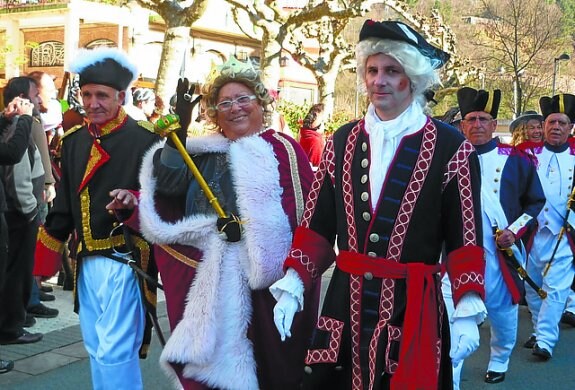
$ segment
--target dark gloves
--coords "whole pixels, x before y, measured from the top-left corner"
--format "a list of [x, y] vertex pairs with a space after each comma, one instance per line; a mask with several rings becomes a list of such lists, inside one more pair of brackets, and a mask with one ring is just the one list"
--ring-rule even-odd
[[222, 217], [218, 218], [217, 223], [217, 228], [219, 232], [225, 234], [227, 242], [238, 242], [241, 238], [241, 221], [237, 216], [231, 215], [229, 217], [222, 218]]
[[[192, 97], [196, 88], [196, 84], [192, 83], [191, 84], [187, 78], [179, 78], [177, 86], [176, 93], [175, 114], [179, 115], [179, 120], [181, 127], [177, 132], [178, 137], [184, 146], [187, 135], [187, 130], [191, 122], [192, 112], [194, 108], [201, 100], [201, 94], [192, 101]], [[174, 147], [170, 138], [168, 138], [168, 144]]]

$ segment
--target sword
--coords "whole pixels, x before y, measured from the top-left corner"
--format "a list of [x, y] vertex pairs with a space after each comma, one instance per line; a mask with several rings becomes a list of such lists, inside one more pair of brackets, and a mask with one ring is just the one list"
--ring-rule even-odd
[[532, 288], [536, 291], [539, 296], [544, 300], [547, 296], [547, 292], [537, 285], [527, 273], [525, 269], [519, 262], [516, 258], [511, 247], [507, 248], [500, 248], [497, 242], [497, 238], [502, 232], [496, 225], [492, 227], [495, 233], [496, 244], [497, 250], [501, 251], [506, 260], [508, 260], [512, 267], [517, 271], [519, 276]]
[[563, 224], [558, 236], [556, 244], [552, 253], [551, 257], [544, 270], [543, 276], [546, 276], [551, 266], [551, 264], [555, 256], [565, 231], [568, 224], [568, 218], [571, 211], [571, 206], [575, 198], [575, 186], [574, 186], [569, 196], [567, 203], [567, 210], [563, 219]]
[[[122, 256], [110, 255], [113, 258], [130, 266], [140, 278], [145, 279], [148, 283], [153, 285], [163, 291], [163, 286], [152, 278], [138, 266], [132, 255], [133, 251], [133, 242], [127, 226], [122, 222], [112, 229], [109, 236], [112, 237], [116, 229], [121, 228], [123, 233], [126, 248], [129, 252], [119, 252], [113, 246], [112, 250], [117, 254]], [[166, 343], [164, 335], [161, 329], [156, 315], [146, 309], [146, 314], [151, 321], [155, 329], [160, 343], [162, 347], [165, 347]], [[141, 291], [142, 295], [146, 295]]]

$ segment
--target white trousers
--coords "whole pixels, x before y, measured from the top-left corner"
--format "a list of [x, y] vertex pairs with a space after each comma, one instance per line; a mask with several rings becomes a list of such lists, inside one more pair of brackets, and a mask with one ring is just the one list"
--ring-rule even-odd
[[507, 372], [510, 357], [517, 338], [518, 318], [518, 305], [514, 305], [508, 287], [504, 281], [503, 276], [497, 255], [486, 251], [485, 290], [486, 297], [485, 302], [490, 325], [491, 336], [490, 341], [490, 358], [487, 371], [503, 372]]
[[559, 321], [564, 310], [567, 298], [570, 293], [575, 270], [573, 263], [573, 256], [566, 237], [562, 239], [546, 276], [542, 276], [546, 266], [549, 262], [554, 248], [557, 242], [557, 236], [553, 234], [547, 229], [543, 229], [536, 234], [527, 265], [527, 272], [538, 285], [549, 294], [546, 299], [541, 299], [532, 288], [526, 288], [526, 298], [532, 318], [534, 333], [538, 345], [552, 352], [559, 338]]
[[142, 343], [145, 324], [145, 313], [136, 276], [129, 266], [102, 256], [91, 256], [82, 260], [77, 289], [80, 306], [79, 317], [84, 343], [90, 358], [93, 388], [97, 390], [137, 390], [143, 388], [141, 373], [139, 363], [139, 349]]

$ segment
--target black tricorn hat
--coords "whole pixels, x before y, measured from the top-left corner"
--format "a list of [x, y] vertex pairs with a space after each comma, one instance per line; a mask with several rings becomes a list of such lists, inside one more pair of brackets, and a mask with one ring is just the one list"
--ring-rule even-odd
[[501, 99], [501, 91], [499, 90], [488, 91], [482, 90], [478, 90], [468, 87], [463, 87], [457, 91], [457, 98], [461, 113], [461, 117], [464, 118], [470, 112], [481, 111], [489, 113], [494, 119], [497, 118], [498, 111]]
[[517, 118], [510, 123], [509, 128], [510, 132], [513, 133], [520, 124], [528, 122], [530, 120], [534, 119], [538, 120], [542, 122], [545, 118], [540, 114], [535, 111], [526, 111], [522, 113]]
[[364, 22], [360, 33], [359, 42], [372, 37], [376, 38], [393, 40], [405, 42], [417, 48], [422, 55], [431, 59], [433, 68], [437, 69], [444, 65], [450, 58], [449, 54], [429, 44], [419, 33], [409, 26], [399, 21], [384, 21], [380, 22], [369, 19]]
[[541, 97], [539, 102], [542, 113], [544, 118], [547, 118], [550, 114], [555, 113], [563, 113], [567, 115], [572, 123], [575, 122], [575, 96], [570, 94], [559, 94], [552, 97]]

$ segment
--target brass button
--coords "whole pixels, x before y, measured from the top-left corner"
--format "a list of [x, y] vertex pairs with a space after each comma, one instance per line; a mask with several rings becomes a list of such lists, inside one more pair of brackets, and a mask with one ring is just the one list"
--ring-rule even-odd
[[88, 199], [86, 195], [84, 195], [80, 198], [84, 201], [86, 201]]
[[374, 252], [368, 252], [368, 256], [371, 257], [377, 257], [377, 254]]
[[361, 167], [363, 168], [367, 168], [369, 164], [369, 163], [368, 159], [362, 159], [361, 163]]
[[368, 175], [365, 175], [365, 174], [361, 176], [361, 183], [364, 184], [366, 183], [368, 179]]
[[307, 374], [311, 374], [312, 372], [312, 368], [309, 366], [305, 366], [304, 368], [304, 372]]
[[111, 215], [114, 215], [114, 210], [110, 209], [109, 211], [108, 209], [108, 213]]
[[93, 251], [94, 250], [93, 246], [87, 246], [87, 248], [89, 251]]
[[367, 272], [364, 274], [364, 278], [367, 280], [372, 280], [373, 278], [373, 274], [371, 272]]
[[83, 218], [87, 217], [87, 212], [82, 212], [82, 217], [85, 217]]
[[369, 240], [374, 243], [378, 242], [380, 238], [378, 234], [374, 233], [372, 233], [371, 235], [370, 233]]
[[371, 217], [371, 214], [368, 212], [363, 212], [362, 216], [365, 221], [370, 221]]
[[361, 146], [362, 151], [365, 152], [367, 151], [367, 148], [368, 146], [366, 142], [363, 142]]
[[89, 227], [85, 226], [84, 225], [83, 230], [84, 232], [88, 232], [89, 231]]
[[369, 197], [369, 194], [367, 192], [363, 192], [360, 197], [361, 197], [361, 200], [364, 201], [368, 201]]
[[118, 225], [118, 222], [113, 222], [112, 226], [115, 227], [119, 226]]
[[96, 142], [99, 144], [101, 144], [101, 140], [98, 138], [97, 137]]

